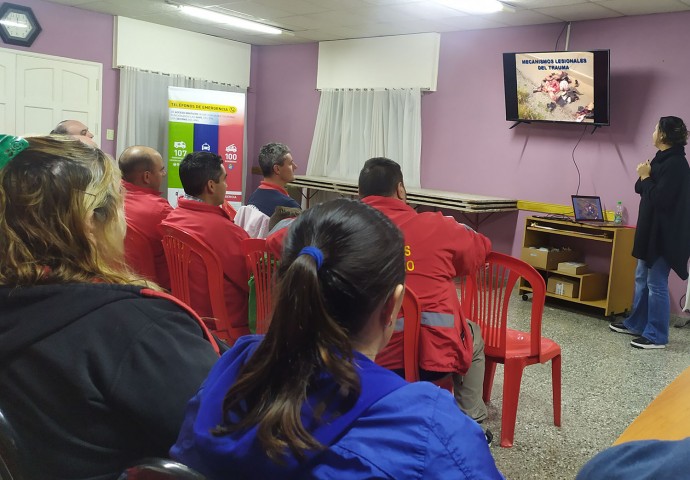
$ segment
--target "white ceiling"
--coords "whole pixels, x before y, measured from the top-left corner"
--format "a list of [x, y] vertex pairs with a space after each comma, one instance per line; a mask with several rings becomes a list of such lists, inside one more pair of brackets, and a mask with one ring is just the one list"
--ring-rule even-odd
[[175, 2], [204, 7], [215, 11], [232, 14], [289, 30], [288, 34], [276, 35], [252, 34], [185, 16], [163, 0], [47, 0], [56, 3], [93, 11], [122, 16], [257, 45], [292, 44], [331, 40], [430, 32], [442, 32], [577, 21], [636, 15], [685, 11], [690, 10], [690, 0], [511, 0], [505, 1], [516, 11], [481, 15], [471, 15], [442, 5], [433, 0], [174, 0]]

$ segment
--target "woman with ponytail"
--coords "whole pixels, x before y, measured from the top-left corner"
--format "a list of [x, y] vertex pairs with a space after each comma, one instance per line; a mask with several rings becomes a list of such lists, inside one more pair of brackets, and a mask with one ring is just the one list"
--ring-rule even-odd
[[305, 212], [291, 225], [284, 246], [272, 319], [267, 336], [244, 336], [219, 361], [196, 396], [190, 401], [181, 433], [170, 454], [214, 480], [230, 478], [502, 478], [495, 465], [480, 427], [460, 411], [449, 393], [427, 382], [409, 384], [397, 375], [374, 364], [374, 358], [391, 337], [404, 292], [404, 255], [402, 234], [385, 216], [363, 203], [342, 199], [321, 204]]

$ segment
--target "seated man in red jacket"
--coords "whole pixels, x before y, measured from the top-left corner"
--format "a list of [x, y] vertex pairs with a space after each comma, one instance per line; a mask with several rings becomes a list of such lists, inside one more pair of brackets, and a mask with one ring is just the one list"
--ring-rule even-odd
[[[245, 259], [241, 251], [241, 241], [250, 237], [244, 230], [232, 222], [227, 212], [220, 207], [225, 200], [227, 171], [221, 157], [211, 152], [194, 152], [186, 156], [182, 161], [179, 168], [180, 179], [186, 195], [178, 200], [178, 207], [161, 223], [176, 227], [195, 235], [204, 241], [219, 257], [223, 269], [225, 302], [231, 325], [235, 327], [248, 327], [248, 274]], [[189, 270], [191, 306], [202, 317], [213, 317], [207, 287], [206, 271], [200, 259], [191, 263]]]
[[[130, 146], [122, 153], [118, 161], [119, 167], [122, 173], [123, 185], [126, 191], [125, 198], [125, 213], [127, 225], [132, 225], [144, 234], [149, 241], [154, 258], [156, 278], [151, 279], [163, 287], [170, 290], [170, 282], [168, 269], [161, 241], [162, 237], [157, 227], [168, 215], [173, 210], [168, 201], [161, 197], [160, 188], [166, 172], [165, 165], [159, 152], [150, 147], [142, 146]], [[149, 260], [141, 258], [141, 252], [133, 250], [130, 244], [125, 241], [126, 257], [130, 267], [139, 273], [143, 273], [140, 263]]]
[[[454, 281], [455, 277], [467, 275], [483, 265], [492, 245], [489, 239], [439, 212], [418, 213], [406, 204], [406, 194], [400, 165], [389, 159], [380, 157], [368, 160], [359, 175], [359, 194], [363, 202], [381, 211], [402, 231], [405, 239], [406, 283], [418, 296], [422, 313], [422, 328], [420, 334], [420, 374], [423, 380], [437, 380], [448, 374], [453, 374], [455, 396], [462, 410], [479, 423], [487, 417], [487, 410], [482, 398], [484, 367], [484, 345], [478, 325], [464, 319]], [[377, 363], [387, 368], [397, 370], [403, 368], [402, 322], [398, 323], [389, 345], [376, 357]], [[491, 433], [487, 431], [487, 438], [490, 442]]]

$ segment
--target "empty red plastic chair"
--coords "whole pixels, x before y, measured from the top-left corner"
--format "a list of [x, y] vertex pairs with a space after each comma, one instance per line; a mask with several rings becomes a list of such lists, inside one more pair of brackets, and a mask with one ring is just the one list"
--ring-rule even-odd
[[[543, 278], [533, 267], [522, 261], [507, 255], [493, 252], [487, 257], [487, 264], [485, 268], [480, 268], [475, 276], [467, 276], [467, 283], [470, 305], [464, 305], [465, 310], [471, 312], [470, 318], [480, 325], [485, 345], [486, 364], [483, 394], [483, 400], [487, 403], [490, 399], [497, 362], [504, 364], [504, 378], [501, 435], [500, 446], [511, 447], [513, 442], [521, 380], [525, 366], [552, 361], [552, 382], [554, 425], [561, 426], [561, 349], [558, 344], [547, 338], [541, 337], [541, 327], [545, 298], [545, 283]], [[520, 276], [530, 284], [533, 292], [530, 328], [529, 333], [508, 328], [508, 306], [513, 289]]]
[[149, 241], [140, 230], [132, 225], [128, 224], [124, 243], [125, 249], [125, 260], [127, 264], [133, 271], [154, 282], [158, 282], [153, 251]]
[[248, 270], [254, 278], [254, 282], [256, 303], [256, 334], [265, 334], [268, 329], [272, 313], [273, 303], [273, 294], [276, 281], [276, 273], [280, 263], [279, 259], [270, 253], [267, 248], [265, 239], [249, 238], [242, 241], [241, 246], [242, 252], [246, 258]]
[[220, 260], [214, 251], [194, 235], [173, 226], [163, 224], [159, 227], [163, 235], [162, 242], [170, 274], [172, 294], [190, 306], [195, 305], [190, 296], [189, 279], [189, 268], [192, 255], [197, 255], [202, 261], [206, 268], [208, 283], [208, 291], [213, 318], [203, 318], [209, 329], [220, 338], [232, 345], [239, 337], [248, 333], [247, 327], [233, 327], [230, 323], [225, 303], [223, 270]]

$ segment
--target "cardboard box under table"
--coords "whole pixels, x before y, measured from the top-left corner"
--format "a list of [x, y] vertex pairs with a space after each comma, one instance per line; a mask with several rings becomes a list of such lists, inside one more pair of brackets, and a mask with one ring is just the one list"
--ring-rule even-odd
[[554, 294], [575, 298], [579, 296], [579, 280], [572, 278], [554, 276], [548, 277], [547, 291]]
[[555, 270], [560, 262], [573, 261], [579, 259], [579, 253], [571, 250], [551, 250], [535, 248], [523, 247], [522, 252], [522, 260], [536, 268], [551, 270]]

